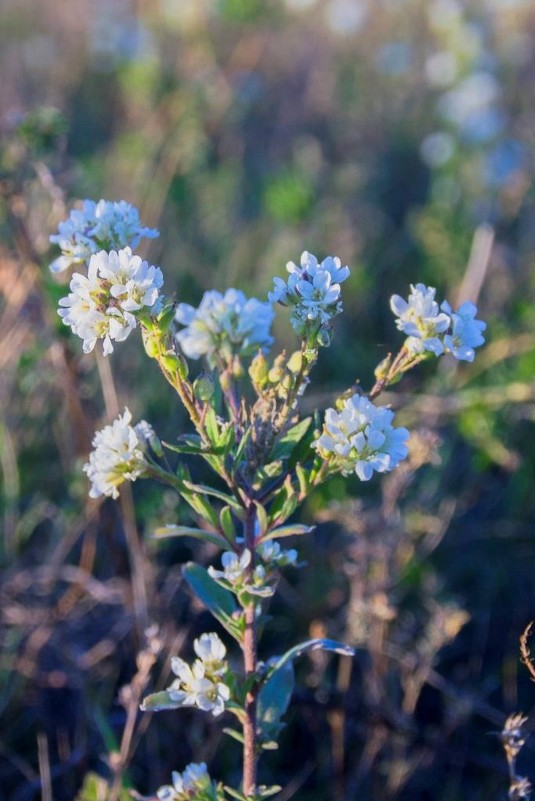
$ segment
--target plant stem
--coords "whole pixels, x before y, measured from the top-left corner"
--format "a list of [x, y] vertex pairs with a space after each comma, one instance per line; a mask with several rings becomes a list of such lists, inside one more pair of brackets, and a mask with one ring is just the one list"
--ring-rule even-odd
[[[243, 753], [243, 792], [246, 797], [252, 796], [256, 793], [257, 775], [257, 689], [254, 684], [247, 693], [245, 700], [245, 719], [243, 725], [244, 744]], [[245, 629], [243, 643], [243, 655], [246, 680], [257, 673], [257, 642], [256, 619], [256, 606], [254, 601], [245, 607]], [[250, 503], [247, 512], [244, 526], [245, 542], [246, 547], [251, 551], [252, 557], [248, 570], [252, 573], [255, 567], [255, 527], [256, 513], [254, 504]]]

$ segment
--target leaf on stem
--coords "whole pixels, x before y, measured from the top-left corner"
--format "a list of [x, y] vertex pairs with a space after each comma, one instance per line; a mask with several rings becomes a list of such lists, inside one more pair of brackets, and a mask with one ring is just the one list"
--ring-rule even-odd
[[345, 655], [354, 656], [354, 649], [342, 643], [329, 639], [319, 638], [304, 642], [294, 647], [278, 658], [270, 668], [267, 677], [261, 687], [258, 697], [258, 720], [264, 736], [268, 740], [276, 740], [281, 727], [280, 720], [287, 710], [293, 692], [294, 682], [294, 670], [293, 663], [295, 658], [310, 650], [323, 649]]
[[155, 530], [153, 534], [156, 538], [185, 537], [189, 537], [212, 543], [221, 548], [225, 548], [229, 545], [226, 540], [217, 532], [196, 528], [179, 525], [169, 524]]
[[146, 697], [143, 701], [140, 707], [143, 711], [160, 711], [164, 710], [177, 709], [183, 706], [182, 702], [178, 702], [171, 699], [169, 691], [163, 691], [154, 693]]
[[285, 432], [278, 440], [274, 446], [269, 457], [269, 461], [275, 461], [279, 459], [285, 459], [289, 458], [296, 447], [304, 437], [310, 425], [312, 418], [308, 417], [300, 421]]
[[294, 672], [293, 663], [291, 660], [283, 664], [280, 668], [274, 669], [269, 677], [261, 687], [258, 697], [258, 723], [266, 740], [272, 741], [277, 739], [281, 726], [280, 722], [289, 705], [294, 687]]
[[239, 643], [242, 639], [242, 631], [238, 620], [239, 610], [233, 595], [211, 578], [205, 568], [190, 561], [182, 569], [183, 576], [194, 593], [209, 611]]
[[292, 524], [290, 525], [282, 526], [269, 531], [268, 533], [261, 537], [261, 541], [266, 541], [272, 539], [278, 539], [291, 536], [299, 536], [312, 533], [317, 527], [300, 524]]

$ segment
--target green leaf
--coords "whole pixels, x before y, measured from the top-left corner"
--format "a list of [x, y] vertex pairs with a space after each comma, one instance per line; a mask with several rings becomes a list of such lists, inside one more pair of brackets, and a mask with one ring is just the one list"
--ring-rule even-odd
[[264, 734], [268, 740], [276, 739], [279, 733], [281, 717], [285, 714], [290, 702], [294, 687], [294, 674], [293, 663], [291, 659], [289, 661], [282, 663], [280, 667], [275, 667], [268, 678], [262, 686], [258, 696], [258, 722]]
[[310, 471], [307, 471], [299, 462], [295, 466], [295, 470], [296, 474], [299, 484], [300, 493], [304, 498], [307, 494], [310, 486]]
[[241, 511], [243, 508], [241, 504], [233, 497], [221, 491], [204, 484], [195, 484], [189, 481], [185, 481], [184, 486], [191, 491], [203, 495], [209, 495], [223, 501], [226, 504]]
[[238, 800], [236, 801], [248, 801], [247, 797], [240, 792], [230, 787], [225, 785], [224, 788], [225, 792], [226, 792], [233, 798]]
[[272, 539], [277, 539], [292, 536], [299, 536], [312, 533], [316, 527], [314, 526], [309, 526], [301, 524], [290, 524], [292, 525], [283, 526], [276, 528], [270, 531], [261, 538], [261, 542]]
[[205, 445], [204, 445], [200, 436], [193, 434], [179, 436], [176, 444], [174, 444], [163, 441], [162, 444], [168, 449], [174, 452], [182, 454], [206, 454], [208, 450]]
[[219, 519], [221, 528], [225, 534], [228, 539], [233, 542], [236, 538], [236, 531], [230, 507], [228, 505], [223, 507], [220, 511], [219, 515]]
[[222, 730], [223, 732], [224, 733], [236, 740], [243, 745], [244, 741], [244, 737], [242, 733], [234, 729], [230, 728], [227, 727]]
[[207, 498], [200, 494], [183, 489], [181, 493], [186, 502], [196, 511], [198, 515], [208, 522], [213, 529], [217, 529], [219, 524], [219, 518], [216, 510], [211, 505]]
[[169, 691], [161, 691], [147, 696], [143, 701], [140, 708], [144, 711], [159, 711], [179, 708], [184, 705], [171, 699]]
[[278, 659], [273, 666], [274, 671], [279, 670], [282, 666], [300, 656], [307, 651], [322, 649], [343, 655], [354, 656], [355, 652], [353, 648], [343, 643], [329, 639], [323, 638], [317, 638], [305, 642], [293, 647]]
[[269, 461], [274, 461], [280, 459], [286, 459], [290, 457], [294, 449], [304, 437], [310, 425], [312, 418], [309, 417], [302, 420], [285, 432], [275, 444], [270, 454]]
[[264, 507], [259, 503], [255, 501], [257, 519], [260, 529], [260, 534], [263, 535], [267, 531], [268, 527], [268, 519], [266, 511]]
[[204, 415], [204, 427], [209, 438], [214, 447], [217, 447], [219, 438], [219, 427], [214, 408], [212, 406], [208, 406]]
[[242, 635], [237, 617], [239, 610], [233, 595], [211, 578], [205, 568], [190, 561], [183, 567], [182, 574], [192, 590], [199, 599], [212, 614], [237, 641], [241, 643]]
[[169, 524], [155, 530], [153, 535], [157, 538], [184, 537], [189, 537], [212, 543], [222, 548], [226, 548], [228, 545], [227, 541], [219, 534], [215, 532], [197, 528], [178, 525]]

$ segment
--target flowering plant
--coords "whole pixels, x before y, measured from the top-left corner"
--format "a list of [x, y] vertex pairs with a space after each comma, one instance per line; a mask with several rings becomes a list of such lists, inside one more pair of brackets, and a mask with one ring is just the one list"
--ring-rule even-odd
[[[193, 644], [196, 657], [192, 665], [177, 655], [170, 662], [174, 678], [168, 689], [146, 696], [141, 709], [152, 711], [193, 707], [218, 717], [225, 713], [235, 717], [238, 729], [225, 729], [243, 745], [243, 781], [238, 789], [212, 781], [204, 764], [192, 763], [156, 792], [160, 801], [237, 799], [255, 801], [277, 792], [279, 787], [258, 785], [257, 766], [262, 751], [275, 746], [293, 690], [295, 660], [306, 651], [319, 648], [351, 656], [352, 648], [325, 638], [311, 639], [266, 662], [259, 661], [260, 620], [283, 567], [299, 567], [297, 550], [283, 548], [279, 540], [310, 534], [314, 528], [288, 521], [313, 489], [338, 472], [368, 482], [374, 473], [391, 472], [408, 455], [408, 430], [394, 425], [394, 412], [374, 402], [381, 392], [420, 361], [447, 353], [460, 360], [473, 361], [475, 348], [483, 343], [484, 323], [476, 319], [476, 306], [466, 302], [454, 313], [448, 303], [437, 304], [434, 289], [416, 283], [407, 301], [395, 294], [391, 301], [398, 328], [407, 336], [396, 356], [389, 355], [376, 369], [374, 384], [366, 395], [353, 385], [326, 411], [321, 429], [300, 414], [298, 400], [307, 387], [320, 348], [331, 344], [333, 319], [342, 311], [341, 285], [351, 274], [338, 258], [319, 259], [305, 251], [299, 266], [289, 261], [287, 282], [277, 277], [267, 302], [245, 296], [240, 290], [206, 292], [197, 309], [162, 295], [163, 273], [130, 250], [141, 236], [155, 236], [156, 232], [141, 226], [137, 212], [128, 204], [84, 201], [82, 211], [75, 211], [52, 238], [63, 250], [51, 267], [54, 272], [76, 263], [87, 269], [72, 276], [69, 295], [60, 301], [60, 315], [89, 353], [101, 340], [104, 356], [139, 327], [147, 355], [156, 360], [189, 414], [194, 431], [180, 435], [174, 443], [162, 443], [146, 420], [133, 426], [129, 409], [95, 435], [94, 448], [84, 469], [91, 483], [90, 496], [117, 498], [122, 483], [151, 477], [173, 488], [191, 507], [199, 522], [196, 527], [170, 523], [157, 532], [160, 536], [197, 538], [222, 549], [221, 565], [205, 567], [192, 562], [182, 568], [186, 582], [243, 653], [243, 671], [231, 670], [226, 646], [215, 631], [203, 634]], [[274, 304], [291, 307], [291, 324], [301, 344], [293, 354], [270, 355]], [[163, 457], [163, 447], [177, 454], [198, 457], [214, 471], [214, 484], [195, 484], [183, 463], [174, 472]], [[187, 359], [206, 358], [208, 371], [191, 380]]]

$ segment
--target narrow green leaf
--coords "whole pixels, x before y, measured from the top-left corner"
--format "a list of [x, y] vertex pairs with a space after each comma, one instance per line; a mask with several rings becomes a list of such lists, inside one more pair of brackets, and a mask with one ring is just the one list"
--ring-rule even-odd
[[310, 474], [299, 462], [295, 466], [295, 470], [297, 478], [299, 483], [300, 493], [303, 497], [307, 495], [310, 484]]
[[224, 538], [219, 534], [215, 532], [197, 528], [178, 525], [169, 524], [155, 530], [153, 535], [157, 538], [184, 537], [189, 537], [213, 543], [219, 547], [225, 548], [229, 545]]
[[259, 503], [255, 501], [257, 519], [260, 529], [260, 535], [263, 535], [267, 531], [268, 527], [268, 517], [265, 508]]
[[203, 495], [209, 495], [223, 501], [227, 505], [240, 510], [243, 508], [239, 502], [233, 497], [221, 491], [204, 484], [196, 484], [189, 481], [184, 482], [185, 487], [193, 492]]
[[236, 801], [248, 801], [247, 797], [240, 792], [230, 787], [225, 785], [224, 788], [225, 792], [226, 792], [233, 798], [238, 800]]
[[274, 461], [278, 459], [282, 459], [289, 458], [297, 444], [302, 440], [310, 425], [312, 418], [308, 417], [300, 421], [284, 433], [276, 443], [273, 448], [270, 455], [270, 461]]
[[192, 590], [199, 599], [212, 614], [239, 643], [242, 638], [239, 623], [236, 619], [239, 609], [233, 595], [211, 578], [205, 568], [190, 561], [182, 569], [182, 574]]
[[162, 443], [166, 448], [174, 452], [182, 454], [206, 454], [207, 449], [198, 435], [184, 435], [179, 437], [176, 444], [174, 444], [164, 441]]
[[240, 743], [243, 744], [244, 742], [244, 738], [242, 733], [229, 727], [223, 729], [223, 733], [224, 733], [236, 740]]
[[278, 527], [270, 531], [262, 537], [262, 541], [273, 539], [278, 539], [291, 536], [299, 536], [312, 533], [316, 527], [314, 526], [309, 526], [301, 524], [290, 524], [290, 525]]
[[220, 511], [219, 516], [220, 525], [227, 538], [231, 541], [235, 541], [236, 537], [236, 531], [230, 507], [228, 505], [223, 507]]
[[220, 433], [217, 418], [213, 407], [209, 406], [204, 416], [204, 426], [207, 434], [215, 449], [218, 446]]
[[180, 708], [183, 705], [178, 702], [172, 700], [168, 691], [163, 691], [147, 696], [143, 701], [140, 708], [144, 711], [157, 711]]
[[286, 711], [290, 702], [294, 687], [294, 674], [293, 663], [291, 659], [275, 667], [268, 678], [262, 686], [258, 696], [258, 722], [264, 734], [270, 739], [276, 739], [279, 731], [281, 718]]
[[211, 505], [206, 497], [193, 491], [184, 489], [181, 493], [188, 504], [214, 529], [218, 529], [219, 518], [216, 510]]
[[289, 662], [293, 662], [294, 659], [300, 656], [307, 651], [321, 649], [337, 653], [343, 655], [354, 656], [355, 652], [353, 648], [343, 643], [329, 639], [321, 638], [317, 638], [305, 642], [293, 647], [280, 657], [274, 665], [272, 670], [276, 671]]

